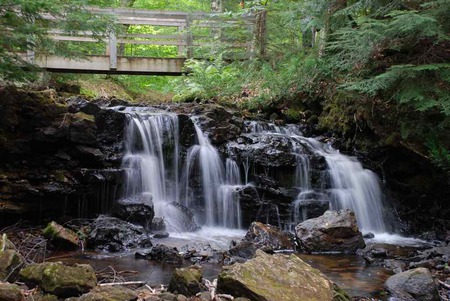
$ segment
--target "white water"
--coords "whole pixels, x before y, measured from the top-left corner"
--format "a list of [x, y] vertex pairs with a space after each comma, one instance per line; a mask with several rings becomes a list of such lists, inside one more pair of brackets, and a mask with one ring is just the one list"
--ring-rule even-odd
[[[188, 149], [186, 161], [182, 164], [180, 156], [178, 120], [176, 114], [160, 113], [153, 114], [142, 112], [127, 113], [126, 140], [126, 148], [127, 152], [123, 160], [123, 165], [126, 170], [126, 177], [125, 196], [129, 197], [140, 194], [151, 195], [155, 211], [155, 216], [164, 218], [169, 231], [173, 232], [182, 231], [186, 221], [186, 217], [174, 203], [180, 203], [188, 208], [193, 209], [196, 222], [201, 225], [231, 228], [241, 228], [241, 213], [237, 190], [242, 187], [238, 165], [232, 160], [227, 160], [225, 168], [218, 153], [198, 126], [195, 126], [197, 143]], [[201, 187], [191, 187], [190, 182], [193, 171], [200, 171]], [[180, 177], [180, 166], [184, 166], [184, 175]], [[200, 196], [195, 190], [202, 192]]]
[[299, 208], [302, 202], [310, 199], [312, 195], [320, 195], [321, 191], [314, 191], [311, 187], [309, 154], [305, 154], [305, 148], [313, 154], [325, 157], [327, 165], [327, 172], [329, 179], [329, 185], [322, 188], [327, 192], [331, 208], [335, 210], [342, 209], [349, 209], [354, 211], [361, 231], [365, 232], [367, 231], [381, 233], [386, 231], [386, 226], [383, 214], [383, 196], [378, 178], [372, 171], [363, 168], [360, 162], [355, 158], [340, 154], [339, 151], [326, 144], [320, 142], [315, 139], [302, 136], [300, 132], [294, 128], [290, 127], [279, 127], [273, 124], [262, 124], [255, 122], [251, 122], [249, 127], [251, 133], [255, 134], [272, 135], [282, 135], [288, 137], [292, 144], [293, 151], [297, 158], [297, 162], [295, 186], [301, 190], [293, 204], [294, 213], [293, 211], [294, 223], [301, 221], [305, 218], [305, 212], [299, 212]]

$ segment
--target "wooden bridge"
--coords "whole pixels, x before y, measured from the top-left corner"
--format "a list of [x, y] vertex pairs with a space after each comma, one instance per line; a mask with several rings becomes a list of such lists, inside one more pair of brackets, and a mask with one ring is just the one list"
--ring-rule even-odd
[[130, 9], [110, 9], [90, 8], [91, 14], [110, 14], [116, 23], [117, 33], [111, 33], [99, 40], [92, 32], [79, 32], [68, 34], [60, 30], [54, 29], [48, 32], [53, 39], [69, 43], [90, 43], [85, 58], [81, 59], [74, 59], [55, 56], [41, 55], [32, 51], [22, 54], [27, 61], [53, 72], [86, 73], [119, 74], [152, 75], [180, 75], [185, 72], [184, 67], [185, 60], [189, 58], [211, 59], [211, 51], [221, 52], [226, 59], [235, 60], [248, 58], [264, 51], [265, 12], [242, 16], [238, 18], [225, 17], [220, 14], [192, 13], [169, 11], [157, 11]]

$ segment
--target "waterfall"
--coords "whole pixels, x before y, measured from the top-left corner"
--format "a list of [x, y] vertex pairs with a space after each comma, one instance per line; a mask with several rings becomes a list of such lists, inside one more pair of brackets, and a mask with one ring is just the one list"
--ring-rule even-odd
[[[197, 143], [188, 148], [184, 165], [180, 154], [178, 117], [174, 114], [160, 113], [132, 112], [127, 114], [126, 137], [126, 152], [122, 164], [126, 172], [125, 197], [131, 197], [137, 195], [146, 195], [151, 197], [155, 212], [155, 216], [164, 218], [169, 231], [179, 231], [185, 227], [186, 218], [181, 205], [191, 209], [195, 215], [195, 219], [200, 225], [213, 226], [220, 226], [228, 228], [242, 228], [240, 206], [237, 192], [241, 185], [240, 173], [237, 163], [227, 158], [225, 167], [217, 151], [199, 127], [195, 125]], [[200, 187], [192, 187], [190, 183], [194, 171], [198, 171], [200, 175]]]
[[[299, 130], [292, 126], [280, 127], [273, 124], [267, 124], [251, 121], [248, 125], [248, 132], [258, 135], [282, 135], [288, 137], [292, 144], [292, 151], [297, 159], [295, 185], [300, 191], [297, 197], [293, 202], [293, 217], [296, 222], [306, 219], [305, 213], [299, 210], [302, 203], [314, 199], [328, 200], [332, 210], [349, 209], [355, 212], [359, 227], [363, 231], [369, 231], [380, 233], [386, 231], [386, 223], [383, 213], [383, 196], [378, 177], [371, 171], [363, 168], [361, 164], [356, 158], [343, 155], [329, 145], [312, 138], [304, 137]], [[305, 148], [312, 154], [324, 157], [326, 162], [329, 182], [322, 187], [324, 191], [312, 189], [310, 181], [310, 155], [305, 153]]]

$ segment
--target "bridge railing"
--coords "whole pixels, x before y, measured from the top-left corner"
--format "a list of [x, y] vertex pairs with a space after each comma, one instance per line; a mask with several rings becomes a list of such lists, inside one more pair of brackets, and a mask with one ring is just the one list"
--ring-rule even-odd
[[[89, 8], [92, 14], [108, 15], [114, 23], [114, 29], [100, 38], [93, 33], [88, 31], [79, 32], [73, 31], [69, 33], [58, 29], [51, 29], [47, 32], [53, 39], [65, 43], [82, 44], [91, 43], [89, 47], [84, 47], [87, 57], [93, 64], [92, 70], [114, 71], [118, 69], [118, 65], [130, 63], [125, 59], [136, 58], [175, 59], [176, 67], [180, 65], [180, 59], [193, 58], [209, 58], [215, 53], [220, 53], [230, 60], [244, 59], [264, 51], [264, 42], [265, 17], [264, 13], [244, 15], [237, 17], [224, 14], [215, 14], [199, 12], [154, 11], [148, 10], [117, 8], [111, 9]], [[61, 67], [53, 67], [49, 65], [65, 64], [71, 68], [78, 68], [71, 62], [53, 59], [51, 62], [47, 57], [44, 63], [41, 57], [41, 65], [45, 65], [47, 69], [65, 69]], [[80, 70], [87, 70], [89, 67], [87, 63], [80, 63]], [[28, 57], [32, 59], [36, 57], [36, 53], [28, 53]], [[136, 60], [133, 68], [139, 65]]]

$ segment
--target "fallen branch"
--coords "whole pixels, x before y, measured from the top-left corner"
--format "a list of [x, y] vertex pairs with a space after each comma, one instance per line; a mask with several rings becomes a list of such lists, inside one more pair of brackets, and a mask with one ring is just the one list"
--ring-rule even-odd
[[98, 285], [100, 286], [107, 286], [126, 285], [145, 285], [145, 282], [141, 281], [128, 281], [126, 282], [120, 282], [106, 283], [102, 283]]

